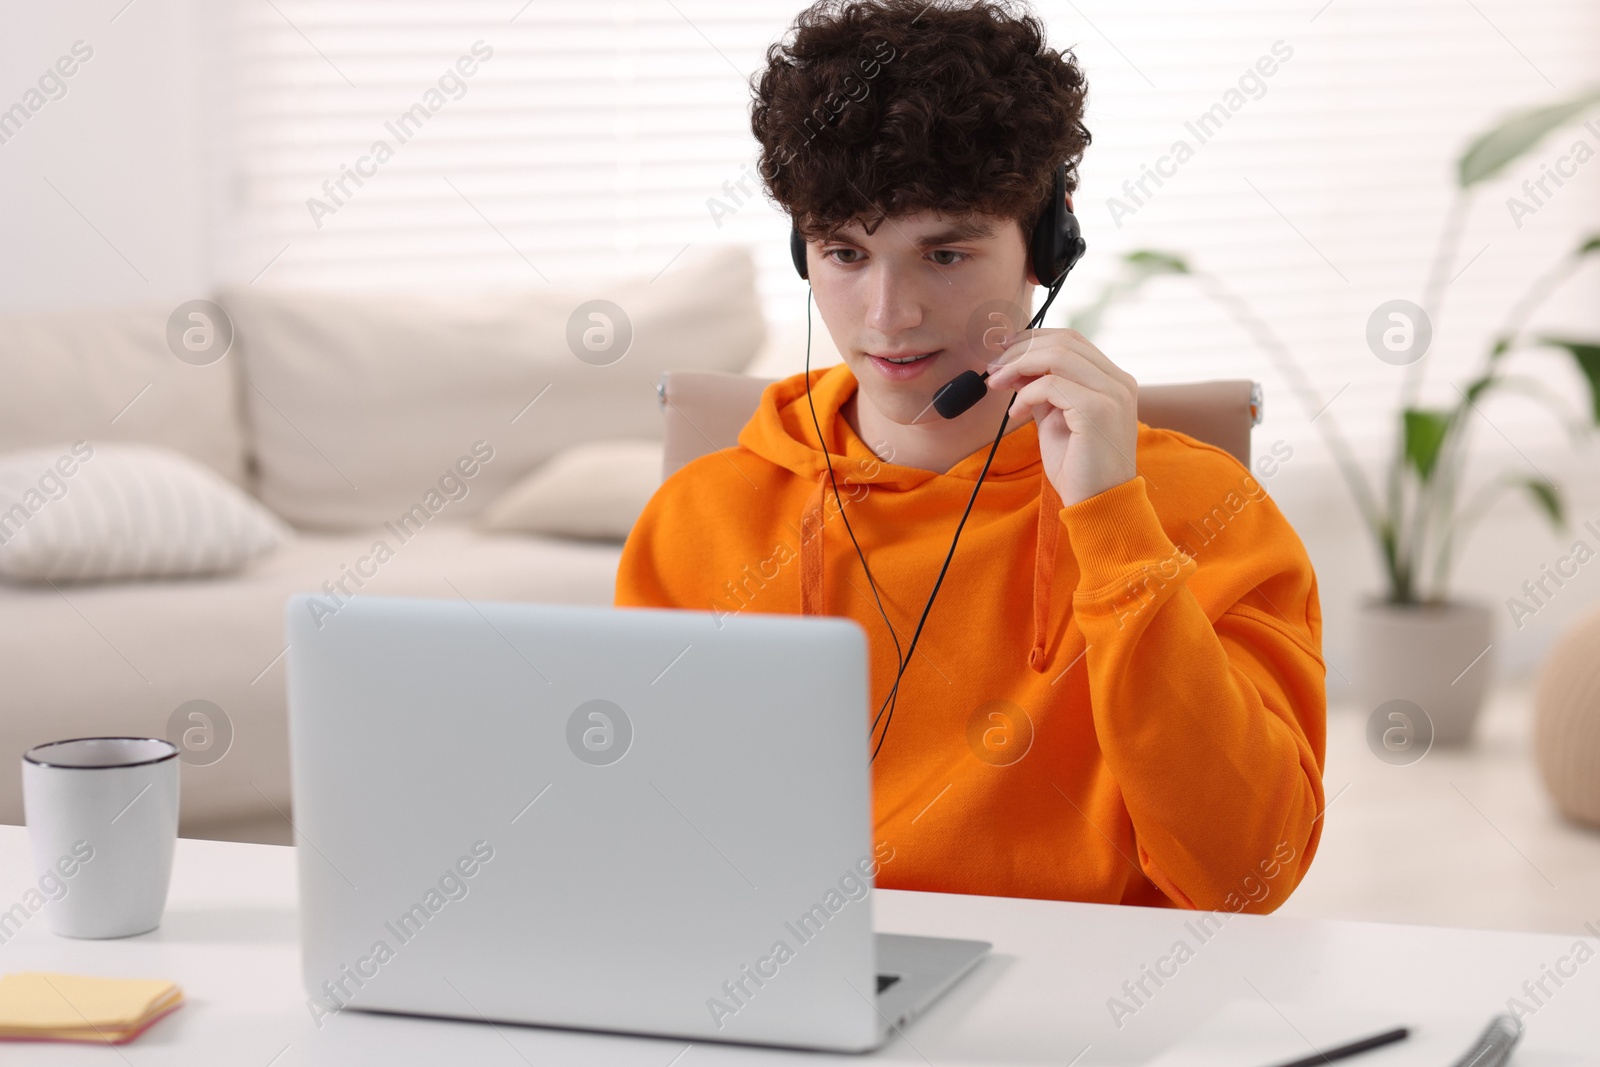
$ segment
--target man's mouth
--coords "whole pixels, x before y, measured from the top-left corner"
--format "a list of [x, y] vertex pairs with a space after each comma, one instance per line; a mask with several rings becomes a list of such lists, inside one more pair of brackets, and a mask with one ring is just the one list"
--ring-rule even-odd
[[904, 352], [879, 354], [867, 353], [869, 363], [883, 379], [893, 382], [906, 382], [921, 376], [927, 368], [944, 350], [940, 349], [922, 353]]

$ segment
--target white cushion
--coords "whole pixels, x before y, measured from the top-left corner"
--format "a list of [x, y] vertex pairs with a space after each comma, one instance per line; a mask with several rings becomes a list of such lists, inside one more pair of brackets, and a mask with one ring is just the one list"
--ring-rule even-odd
[[624, 542], [647, 502], [661, 484], [662, 442], [646, 440], [609, 440], [578, 445], [562, 451], [488, 505], [479, 517], [478, 526], [487, 531], [539, 534]]
[[[694, 368], [736, 372], [748, 364], [766, 335], [749, 251], [728, 246], [690, 249], [656, 278], [657, 267], [632, 278], [551, 284], [507, 293], [365, 295], [274, 291], [244, 286], [219, 295], [234, 320], [259, 471], [258, 495], [272, 510], [298, 527], [331, 530], [366, 528], [394, 520], [479, 440], [495, 451], [462, 500], [451, 504], [452, 519], [467, 519], [536, 466], [573, 443], [621, 437], [659, 440], [662, 422], [654, 387], [665, 369]], [[607, 299], [623, 308], [633, 327], [632, 345], [621, 358], [604, 366], [578, 358], [568, 341], [570, 321], [582, 303]]]
[[166, 330], [173, 303], [109, 310], [87, 310], [0, 316], [0, 448], [0, 453], [84, 438], [94, 442], [133, 441], [167, 446], [199, 461], [239, 485], [245, 482], [246, 444], [238, 394], [237, 353], [231, 351], [210, 365], [197, 366], [179, 359], [168, 346]]
[[0, 578], [28, 581], [71, 581], [215, 574], [237, 570], [252, 559], [277, 547], [290, 534], [282, 522], [229, 482], [173, 450], [158, 446], [93, 443], [81, 441], [0, 455]]

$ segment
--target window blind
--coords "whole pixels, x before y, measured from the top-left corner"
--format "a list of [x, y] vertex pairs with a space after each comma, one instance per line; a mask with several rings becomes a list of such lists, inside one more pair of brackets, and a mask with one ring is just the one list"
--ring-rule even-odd
[[[663, 272], [691, 245], [742, 242], [756, 250], [764, 310], [775, 325], [803, 317], [806, 291], [787, 261], [786, 221], [762, 198], [729, 195], [755, 167], [747, 81], [801, 6], [793, 0], [627, 0], [398, 3], [277, 0], [231, 7], [226, 23], [229, 180], [222, 185], [220, 270], [228, 280], [302, 286], [440, 288], [544, 283], [614, 270]], [[1035, 2], [1055, 47], [1073, 48], [1091, 83], [1087, 122], [1093, 134], [1074, 201], [1091, 249], [1050, 312], [1056, 326], [1114, 273], [1119, 255], [1140, 247], [1182, 254], [1254, 308], [1304, 365], [1320, 404], [1366, 457], [1388, 446], [1402, 369], [1378, 359], [1366, 346], [1368, 316], [1391, 298], [1419, 300], [1451, 199], [1455, 157], [1472, 135], [1505, 113], [1567, 96], [1588, 81], [1600, 36], [1600, 6], [1575, 0], [1439, 4], [1425, 0], [1317, 0], [1307, 3]], [[1582, 138], [1600, 149], [1600, 130], [1573, 123], [1479, 192], [1465, 219], [1427, 359], [1426, 402], [1448, 404], [1480, 361], [1482, 343], [1530, 280], [1595, 225], [1600, 163], [1589, 163], [1518, 225], [1505, 201]], [[1250, 376], [1267, 386], [1265, 437], [1320, 456], [1312, 414], [1242, 326], [1190, 279], [1162, 278], [1108, 315], [1092, 339], [1143, 382]], [[1560, 444], [1561, 434], [1531, 398], [1490, 402], [1479, 440], [1529, 451]], [[1541, 319], [1573, 332], [1596, 331], [1593, 272], [1574, 279]], [[1582, 410], [1580, 381], [1561, 356], [1547, 351], [1518, 358]]]

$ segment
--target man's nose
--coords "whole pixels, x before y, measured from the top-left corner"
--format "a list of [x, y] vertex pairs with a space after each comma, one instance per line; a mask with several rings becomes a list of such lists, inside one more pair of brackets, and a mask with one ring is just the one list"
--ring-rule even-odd
[[920, 326], [923, 315], [923, 299], [930, 279], [921, 276], [923, 272], [931, 270], [925, 263], [909, 267], [893, 265], [878, 268], [871, 281], [866, 324], [886, 337]]

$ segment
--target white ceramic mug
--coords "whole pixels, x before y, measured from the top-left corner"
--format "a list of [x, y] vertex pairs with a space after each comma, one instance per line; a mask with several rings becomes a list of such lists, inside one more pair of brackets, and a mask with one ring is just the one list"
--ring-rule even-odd
[[44, 910], [50, 930], [60, 935], [79, 938], [114, 938], [144, 933], [158, 927], [166, 902], [177, 832], [179, 791], [178, 749], [168, 741], [151, 738], [75, 738], [37, 746], [24, 753], [22, 765], [25, 815], [39, 884], [54, 889]]

